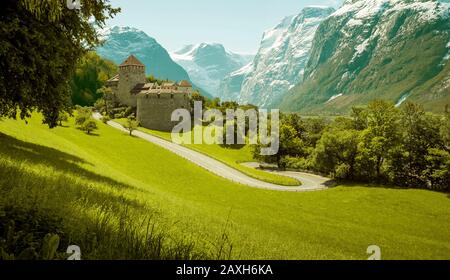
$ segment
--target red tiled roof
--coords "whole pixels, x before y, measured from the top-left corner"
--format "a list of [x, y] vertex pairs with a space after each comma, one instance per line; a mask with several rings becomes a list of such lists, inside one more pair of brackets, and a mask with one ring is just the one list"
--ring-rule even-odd
[[180, 87], [192, 87], [191, 83], [190, 82], [186, 80], [182, 80], [179, 84]]
[[134, 55], [130, 55], [120, 66], [143, 66], [145, 65], [141, 63]]
[[139, 83], [141, 84], [137, 84], [131, 91], [132, 94], [139, 94], [139, 93], [147, 91], [153, 88], [154, 87], [154, 83]]
[[119, 80], [119, 75], [118, 74], [116, 75], [107, 81], [108, 82], [118, 82]]

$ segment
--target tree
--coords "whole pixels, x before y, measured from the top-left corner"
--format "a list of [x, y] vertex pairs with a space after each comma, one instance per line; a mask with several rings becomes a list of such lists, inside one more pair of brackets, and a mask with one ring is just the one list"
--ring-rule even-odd
[[114, 108], [114, 98], [113, 93], [111, 88], [104, 86], [97, 90], [97, 94], [101, 96], [94, 105], [94, 107], [102, 113], [104, 113], [107, 115], [111, 115], [111, 109]]
[[107, 115], [104, 115], [101, 120], [102, 120], [103, 123], [106, 124], [112, 119]]
[[62, 122], [67, 122], [68, 120], [68, 114], [66, 113], [61, 113], [58, 118], [59, 126], [62, 126]]
[[283, 169], [286, 168], [285, 164], [284, 157], [289, 156], [299, 156], [303, 155], [304, 151], [304, 144], [302, 140], [298, 136], [296, 131], [293, 127], [283, 122], [280, 126], [279, 138], [280, 144], [279, 149], [277, 154], [268, 156], [261, 156], [260, 153], [262, 146], [261, 144], [255, 146], [253, 153], [254, 158], [269, 163], [277, 163], [278, 167]]
[[439, 133], [440, 119], [432, 115], [426, 114], [423, 107], [414, 103], [408, 102], [401, 108], [400, 121], [400, 130], [401, 135], [399, 145], [392, 156], [393, 160], [390, 164], [390, 172], [393, 173], [394, 181], [397, 185], [416, 186], [427, 184], [428, 178], [422, 175], [427, 167], [427, 158], [429, 150], [435, 148], [439, 148], [442, 142]]
[[353, 120], [354, 128], [354, 129], [359, 130], [363, 130], [367, 128], [368, 124], [367, 114], [367, 110], [365, 108], [361, 107], [353, 107], [351, 111], [351, 116]]
[[304, 141], [306, 142], [308, 146], [313, 147], [315, 147], [317, 142], [321, 137], [328, 123], [326, 119], [322, 117], [311, 117], [313, 118], [308, 118], [304, 120], [305, 134], [304, 138], [305, 137]]
[[305, 124], [304, 123], [300, 116], [297, 114], [290, 114], [284, 115], [285, 114], [281, 115], [281, 119], [282, 123], [286, 124], [290, 126], [295, 129], [297, 137], [303, 137], [306, 132]]
[[200, 92], [196, 91], [192, 93], [190, 101], [191, 103], [191, 108], [194, 108], [194, 102], [202, 102], [202, 109], [204, 109], [206, 105], [206, 101], [205, 97], [200, 94]]
[[[77, 64], [76, 70], [71, 82], [71, 99], [73, 104], [84, 106], [92, 106], [99, 99], [112, 94], [110, 88], [104, 86], [105, 82], [113, 76], [117, 71], [117, 67], [113, 62], [103, 59], [94, 52], [89, 52], [83, 56]], [[107, 98], [103, 100], [109, 99]]]
[[127, 123], [126, 121], [125, 128], [129, 131], [129, 135], [132, 136], [132, 132], [138, 128], [139, 124], [139, 122], [135, 119], [134, 115], [132, 115], [127, 118]]
[[450, 191], [450, 153], [444, 150], [436, 149], [430, 149], [426, 157], [427, 168], [424, 170], [423, 175], [429, 179], [429, 187], [432, 189], [442, 190], [445, 191]]
[[85, 124], [86, 120], [90, 119], [91, 117], [92, 112], [90, 108], [78, 106], [75, 108], [77, 108], [75, 122], [76, 125], [81, 126], [84, 122]]
[[96, 28], [104, 26], [106, 21], [120, 11], [111, 7], [107, 0], [84, 0], [79, 11], [71, 10], [66, 7], [66, 1], [56, 0], [4, 0], [2, 4], [2, 15], [0, 19], [1, 30], [0, 35], [0, 116], [15, 118], [19, 115], [23, 119], [29, 117], [34, 110], [42, 113], [44, 117], [43, 122], [54, 128], [58, 123], [59, 114], [70, 109], [70, 80], [74, 73], [78, 61], [88, 50], [93, 49], [100, 43]]
[[441, 137], [443, 141], [444, 147], [446, 150], [450, 152], [450, 105], [447, 105], [445, 111], [445, 112], [440, 130]]
[[336, 178], [345, 179], [354, 179], [355, 175], [355, 170], [358, 151], [359, 136], [360, 132], [353, 130], [347, 130], [331, 129], [323, 134], [316, 147], [312, 155], [312, 161], [315, 169], [324, 173], [332, 173]]
[[150, 83], [159, 83], [161, 82], [157, 79], [155, 77], [152, 73], [151, 76], [150, 74], [147, 78], [147, 81]]
[[98, 128], [95, 120], [91, 118], [92, 119], [87, 119], [82, 125], [81, 123], [80, 129], [83, 131], [87, 132], [87, 134], [91, 134], [92, 131], [97, 129]]
[[75, 119], [75, 123], [81, 130], [87, 132], [89, 135], [93, 130], [97, 129], [97, 125], [95, 120], [92, 117], [92, 110], [89, 108], [78, 106], [77, 105], [77, 110]]
[[220, 98], [217, 97], [211, 100], [208, 100], [206, 106], [209, 109], [220, 109], [221, 105], [221, 101]]
[[221, 112], [225, 114], [227, 109], [236, 110], [239, 108], [239, 104], [237, 102], [233, 101], [223, 101], [220, 107]]
[[359, 146], [359, 160], [364, 168], [363, 170], [367, 178], [374, 177], [378, 180], [381, 180], [382, 171], [382, 167], [394, 147], [398, 144], [400, 136], [399, 133], [399, 115], [398, 111], [393, 104], [382, 100], [377, 100], [370, 102], [367, 108], [367, 128], [361, 133], [361, 142]]

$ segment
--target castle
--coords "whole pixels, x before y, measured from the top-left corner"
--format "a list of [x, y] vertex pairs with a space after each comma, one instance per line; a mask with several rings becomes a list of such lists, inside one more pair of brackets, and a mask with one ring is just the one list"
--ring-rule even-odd
[[170, 82], [166, 82], [161, 84], [148, 82], [145, 73], [145, 65], [140, 62], [135, 56], [131, 55], [119, 66], [119, 73], [111, 79], [107, 81], [107, 86], [111, 88], [114, 100], [118, 103], [135, 108], [137, 113], [136, 119], [139, 121], [140, 125], [146, 128], [164, 131], [171, 131], [176, 123], [171, 121], [171, 115], [174, 110], [183, 108], [191, 110], [190, 99], [193, 91], [192, 86], [188, 81], [182, 81], [178, 83]]

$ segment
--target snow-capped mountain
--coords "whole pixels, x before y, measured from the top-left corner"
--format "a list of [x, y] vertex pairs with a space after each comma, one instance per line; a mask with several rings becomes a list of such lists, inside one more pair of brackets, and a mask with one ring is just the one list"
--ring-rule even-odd
[[335, 12], [322, 23], [316, 33], [311, 52], [311, 57], [304, 72], [304, 81], [287, 93], [281, 104], [282, 109], [290, 111], [315, 112], [347, 112], [352, 106], [365, 104], [371, 100], [377, 98], [390, 100], [399, 106], [404, 102], [409, 100], [421, 103], [429, 110], [442, 111], [445, 103], [450, 103], [450, 64], [447, 60], [450, 56], [450, 1], [414, 0], [347, 0], [342, 7]]
[[180, 50], [170, 54], [173, 60], [179, 64], [187, 71], [193, 82], [206, 90], [213, 95], [220, 97], [219, 88], [221, 82], [226, 75], [240, 68], [251, 61], [254, 56], [250, 55], [242, 55], [226, 51], [223, 45], [214, 43], [211, 44], [205, 43], [194, 45], [190, 45], [186, 46]]
[[221, 94], [221, 99], [225, 101], [234, 101], [239, 100], [243, 82], [253, 71], [253, 62], [251, 62], [246, 65], [240, 69], [231, 73], [224, 78], [221, 82], [219, 91]]
[[130, 54], [135, 55], [146, 67], [147, 74], [151, 74], [158, 78], [178, 81], [183, 80], [190, 80], [187, 72], [179, 65], [172, 60], [168, 52], [153, 38], [149, 36], [144, 32], [138, 29], [129, 27], [120, 27], [116, 26], [111, 28], [107, 28], [99, 31], [100, 34], [105, 43], [97, 49], [97, 53], [103, 57], [113, 61], [118, 64], [122, 63]]
[[[252, 64], [227, 76], [222, 83], [221, 90], [226, 99], [234, 99], [238, 96], [237, 100], [242, 103], [250, 103], [264, 107], [268, 106], [274, 100], [287, 91], [302, 80], [303, 71], [309, 58], [310, 51], [315, 33], [320, 23], [335, 10], [328, 7], [311, 6], [303, 9], [299, 14], [284, 18], [278, 26], [264, 32], [259, 50]], [[242, 85], [238, 84], [242, 79]]]

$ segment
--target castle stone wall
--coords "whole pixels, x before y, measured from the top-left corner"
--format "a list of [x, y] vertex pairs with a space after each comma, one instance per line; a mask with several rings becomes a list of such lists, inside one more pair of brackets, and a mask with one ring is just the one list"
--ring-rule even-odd
[[159, 94], [139, 94], [137, 97], [137, 120], [139, 121], [140, 125], [146, 128], [163, 131], [171, 131], [177, 122], [171, 122], [171, 115], [174, 110], [183, 108], [190, 110], [190, 100], [188, 94], [178, 93], [171, 94], [169, 93], [163, 93]]
[[120, 103], [132, 107], [137, 107], [137, 100], [136, 95], [129, 93], [137, 84], [146, 83], [145, 67], [141, 66], [136, 66], [132, 65], [130, 66], [123, 66], [119, 67], [119, 75], [120, 79], [118, 85], [116, 96]]

